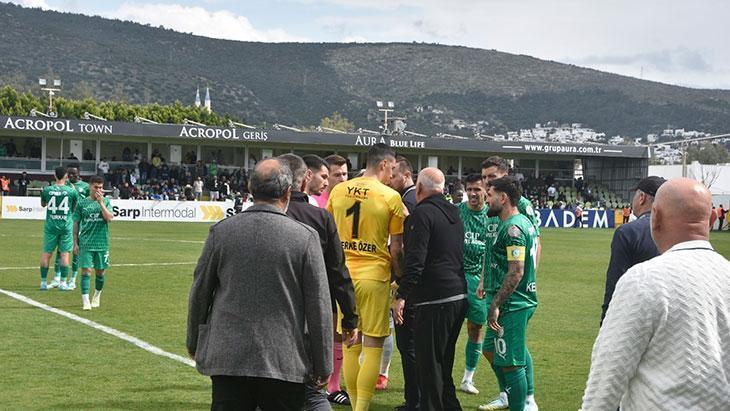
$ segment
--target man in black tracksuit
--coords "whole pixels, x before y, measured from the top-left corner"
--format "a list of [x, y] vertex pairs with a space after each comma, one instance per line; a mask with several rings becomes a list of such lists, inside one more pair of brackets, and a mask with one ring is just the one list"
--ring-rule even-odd
[[[307, 169], [303, 159], [293, 154], [285, 154], [278, 158], [283, 161], [292, 169], [293, 179], [291, 198], [287, 211], [288, 216], [313, 228], [318, 232], [323, 252], [331, 297], [333, 314], [336, 319], [337, 305], [338, 303], [343, 314], [341, 325], [345, 340], [351, 339], [357, 331], [358, 318], [355, 307], [354, 287], [345, 263], [345, 257], [334, 220], [329, 212], [310, 204], [308, 196], [301, 191]], [[307, 397], [304, 410], [331, 410], [330, 406], [326, 396], [315, 390], [311, 390], [309, 384], [306, 391]]]
[[[404, 404], [395, 408], [395, 411], [419, 411], [420, 396], [416, 366], [414, 328], [415, 318], [415, 312], [410, 303], [405, 305], [403, 315], [403, 323], [395, 325], [396, 343], [401, 356], [404, 384]], [[416, 206], [415, 185], [413, 181], [413, 168], [408, 159], [404, 157], [396, 158], [397, 165], [392, 175], [390, 186], [401, 194], [403, 203], [408, 211], [409, 216], [414, 211]], [[407, 226], [408, 219], [406, 218], [404, 226]], [[400, 278], [394, 279], [400, 284]]]
[[405, 266], [394, 306], [396, 322], [401, 324], [406, 299], [415, 309], [415, 338], [418, 381], [421, 394], [420, 409], [425, 411], [434, 410], [461, 410], [452, 376], [455, 348], [467, 308], [467, 290], [463, 270], [463, 244], [464, 231], [457, 207], [448, 202], [443, 196], [444, 174], [436, 168], [426, 168], [419, 174], [416, 189], [417, 206], [407, 221], [404, 234], [405, 248]]

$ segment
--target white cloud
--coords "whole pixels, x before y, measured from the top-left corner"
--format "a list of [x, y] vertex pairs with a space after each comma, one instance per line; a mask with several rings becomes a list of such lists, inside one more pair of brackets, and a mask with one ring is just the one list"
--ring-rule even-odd
[[104, 17], [133, 21], [154, 26], [162, 26], [177, 31], [215, 38], [244, 41], [277, 42], [304, 42], [308, 39], [289, 34], [285, 30], [277, 28], [264, 30], [256, 29], [248, 18], [225, 10], [212, 12], [200, 7], [190, 7], [177, 4], [168, 4], [158, 3], [154, 4], [124, 3], [115, 11], [105, 14]]
[[689, 3], [673, 2], [670, 8], [664, 0], [616, 0], [609, 2], [577, 0], [519, 0], [456, 0], [449, 2], [433, 0], [298, 0], [333, 5], [317, 19], [322, 31], [336, 38], [363, 36], [374, 42], [408, 42], [415, 41], [468, 46], [534, 56], [543, 59], [572, 63], [639, 78], [643, 67], [643, 79], [702, 87], [728, 87], [727, 73], [730, 69], [730, 51], [725, 44], [730, 35], [730, 27], [726, 22], [730, 15], [730, 10], [724, 0], [699, 0]]
[[40, 8], [44, 10], [53, 10], [53, 9], [46, 1], [42, 0], [22, 0], [20, 1], [11, 1], [11, 3], [17, 4], [23, 6], [23, 7], [36, 8]]

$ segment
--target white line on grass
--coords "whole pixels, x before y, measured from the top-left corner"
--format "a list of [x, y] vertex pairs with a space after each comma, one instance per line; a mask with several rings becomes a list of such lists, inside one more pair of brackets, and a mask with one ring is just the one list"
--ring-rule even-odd
[[[203, 240], [189, 240], [173, 239], [155, 238], [133, 237], [111, 237], [112, 240], [131, 241], [146, 241], [165, 242], [186, 243], [199, 244], [203, 244], [206, 242]], [[35, 234], [25, 236], [32, 238], [41, 238], [44, 236]], [[15, 235], [5, 234], [0, 234], [0, 237], [15, 237]]]
[[[110, 264], [109, 268], [118, 267], [126, 267], [149, 266], [163, 266], [186, 265], [193, 265], [198, 264], [195, 262], [170, 262], [166, 263], [130, 263]], [[40, 266], [29, 266], [25, 267], [0, 267], [0, 270], [21, 270], [36, 269]]]
[[0, 293], [8, 296], [17, 300], [49, 312], [54, 313], [80, 323], [118, 338], [128, 342], [144, 350], [159, 356], [165, 357], [195, 368], [195, 362], [191, 359], [167, 352], [146, 342], [115, 329], [62, 310], [52, 307], [16, 293], [0, 289]]

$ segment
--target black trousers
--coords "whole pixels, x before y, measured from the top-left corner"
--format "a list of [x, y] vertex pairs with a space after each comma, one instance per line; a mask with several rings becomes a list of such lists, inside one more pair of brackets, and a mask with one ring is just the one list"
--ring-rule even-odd
[[408, 411], [418, 411], [420, 402], [420, 393], [418, 383], [418, 376], [416, 366], [415, 337], [414, 335], [415, 311], [412, 306], [406, 304], [404, 311], [404, 324], [395, 326], [396, 344], [401, 356], [402, 365], [404, 380], [404, 394], [405, 404]]
[[467, 311], [467, 299], [439, 304], [425, 305], [416, 307], [415, 324], [415, 342], [418, 379], [421, 396], [420, 410], [424, 411], [461, 410], [452, 376], [456, 343]]
[[212, 376], [212, 398], [211, 411], [253, 411], [259, 408], [263, 411], [277, 411], [282, 410], [301, 411], [305, 400], [304, 383], [295, 383], [266, 378], [225, 376]]

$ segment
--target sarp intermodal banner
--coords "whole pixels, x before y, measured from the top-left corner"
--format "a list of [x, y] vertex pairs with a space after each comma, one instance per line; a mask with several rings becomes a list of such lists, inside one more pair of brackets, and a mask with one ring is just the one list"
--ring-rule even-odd
[[[120, 200], [110, 199], [112, 210], [115, 220], [128, 221], [157, 221], [180, 222], [215, 222], [235, 214], [233, 201], [215, 202], [173, 201], [131, 200]], [[0, 218], [7, 219], [21, 219], [44, 220], [46, 210], [40, 205], [40, 197], [27, 197], [5, 196], [0, 201]], [[245, 209], [252, 203], [244, 203]]]

